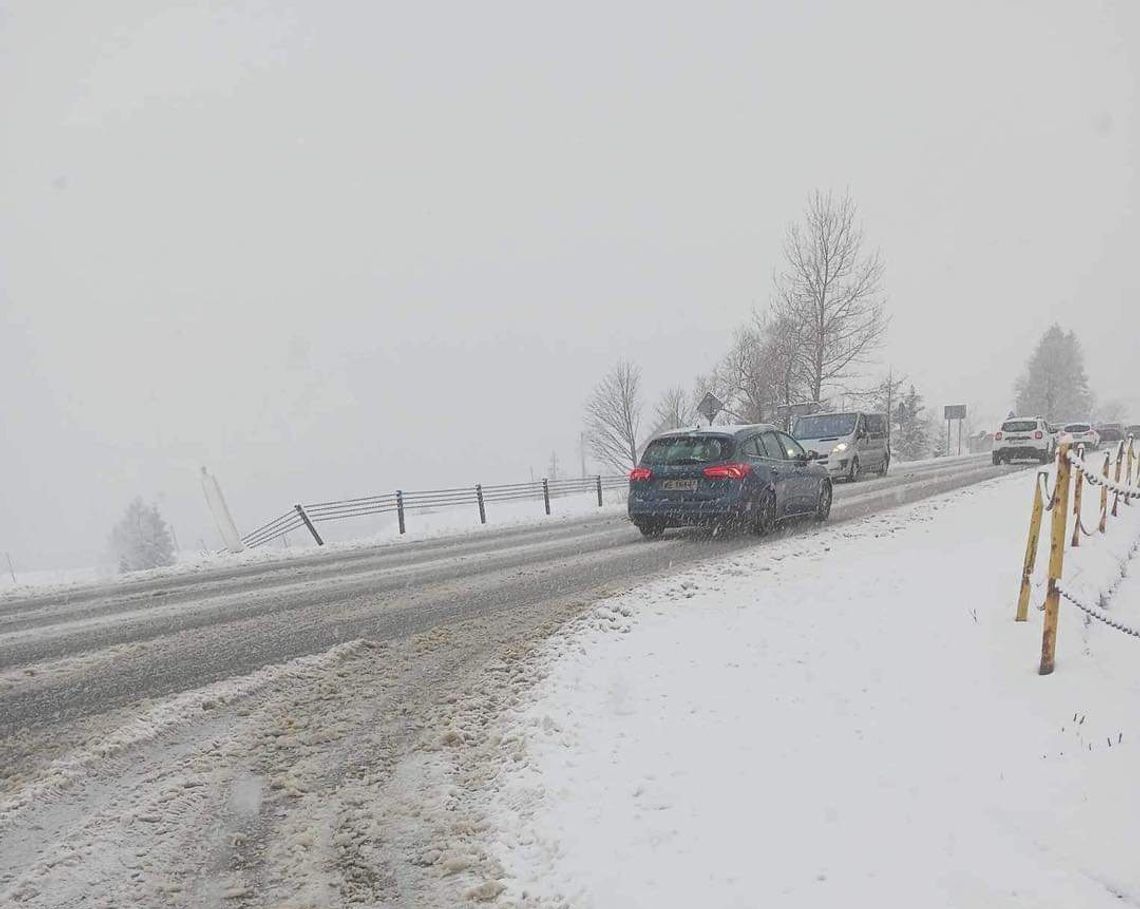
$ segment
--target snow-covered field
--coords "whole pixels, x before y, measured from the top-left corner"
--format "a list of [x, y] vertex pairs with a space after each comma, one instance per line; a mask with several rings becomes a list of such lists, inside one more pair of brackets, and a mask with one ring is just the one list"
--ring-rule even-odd
[[[529, 667], [541, 679], [496, 733], [517, 750], [481, 797], [506, 889], [501, 899], [519, 904], [610, 907], [775, 906], [1101, 906], [1140, 903], [1140, 789], [1135, 782], [1140, 736], [1140, 642], [1062, 605], [1055, 675], [1037, 675], [1042, 613], [1033, 607], [1028, 624], [1013, 621], [1033, 480], [1028, 471], [839, 528], [789, 536], [614, 597], [549, 641]], [[1109, 524], [1109, 533], [1066, 552], [1068, 587], [1123, 621], [1140, 628], [1140, 571], [1133, 557], [1140, 532], [1140, 502]], [[1048, 541], [1044, 533], [1032, 603], [1041, 605]], [[1085, 495], [1086, 525], [1094, 526], [1097, 495]]]
[[[488, 524], [481, 524], [475, 506], [469, 505], [407, 511], [406, 534], [399, 534], [396, 514], [391, 514], [319, 524], [318, 529], [325, 541], [324, 551], [334, 553], [469, 533], [484, 533], [516, 527], [550, 525], [599, 515], [624, 513], [627, 492], [623, 489], [605, 489], [601, 508], [593, 492], [551, 498], [551, 515], [546, 515], [542, 499], [487, 503]], [[162, 577], [171, 577], [213, 568], [278, 561], [312, 555], [319, 549], [306, 530], [302, 529], [263, 546], [236, 554], [181, 551], [176, 565], [119, 576], [110, 564], [96, 567], [18, 571], [16, 584], [7, 573], [0, 575], [0, 598], [20, 596], [73, 585], [112, 581], [130, 584]]]

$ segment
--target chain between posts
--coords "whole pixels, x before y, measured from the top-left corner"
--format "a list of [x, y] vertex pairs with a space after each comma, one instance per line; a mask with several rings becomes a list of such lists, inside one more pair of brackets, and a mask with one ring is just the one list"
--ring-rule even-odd
[[1093, 618], [1111, 627], [1134, 637], [1140, 638], [1140, 631], [1111, 618], [1101, 611], [1082, 602], [1064, 588], [1059, 586], [1058, 589], [1062, 597]]

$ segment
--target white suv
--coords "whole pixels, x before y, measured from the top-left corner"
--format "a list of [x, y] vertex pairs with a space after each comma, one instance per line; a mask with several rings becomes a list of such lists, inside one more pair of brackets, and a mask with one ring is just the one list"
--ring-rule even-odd
[[1072, 445], [1083, 445], [1090, 450], [1098, 448], [1100, 444], [1100, 436], [1096, 429], [1089, 423], [1069, 423], [1064, 426], [1064, 432], [1070, 436]]
[[1000, 430], [995, 433], [992, 457], [994, 466], [1018, 459], [1034, 459], [1047, 464], [1052, 458], [1054, 453], [1055, 439], [1052, 429], [1046, 421], [1038, 416], [1031, 418], [1011, 418], [1003, 423]]

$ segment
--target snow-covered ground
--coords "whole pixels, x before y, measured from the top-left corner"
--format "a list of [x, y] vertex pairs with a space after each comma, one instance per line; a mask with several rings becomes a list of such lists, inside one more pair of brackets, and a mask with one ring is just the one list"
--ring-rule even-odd
[[[1028, 624], [1013, 621], [1034, 476], [1028, 471], [832, 530], [792, 535], [611, 598], [548, 642], [529, 667], [541, 679], [496, 733], [515, 750], [494, 783], [481, 796], [506, 888], [502, 899], [516, 904], [611, 907], [772, 906], [1103, 906], [1140, 903], [1140, 787], [1135, 784], [1140, 742], [1140, 640], [1088, 619], [1062, 602], [1056, 673], [1038, 676], [1042, 613], [1033, 607]], [[1109, 533], [1066, 552], [1068, 587], [1123, 621], [1140, 628], [1140, 502], [1109, 524]], [[1048, 544], [1045, 531], [1032, 603], [1040, 606]], [[1098, 496], [1087, 494], [1085, 523], [1094, 526]]]
[[[406, 542], [434, 539], [459, 534], [492, 532], [514, 527], [551, 525], [596, 515], [624, 513], [627, 491], [621, 488], [603, 490], [603, 506], [599, 508], [595, 492], [551, 497], [551, 515], [546, 515], [542, 499], [486, 503], [488, 523], [481, 525], [475, 505], [454, 506], [407, 511], [406, 534], [400, 535], [395, 513], [319, 524], [318, 529], [325, 541], [324, 551], [334, 553]], [[129, 584], [227, 566], [270, 562], [312, 555], [319, 548], [305, 529], [301, 529], [263, 546], [236, 554], [226, 553], [180, 552], [176, 565], [119, 576], [111, 565], [96, 567], [18, 571], [16, 584], [7, 573], [0, 575], [0, 599], [95, 582], [117, 581]]]
[[[541, 497], [526, 500], [486, 503], [487, 524], [481, 524], [475, 504], [424, 509], [410, 508], [406, 514], [406, 534], [399, 534], [396, 514], [388, 513], [317, 524], [324, 541], [323, 551], [331, 553], [473, 533], [484, 533], [519, 527], [549, 525], [601, 515], [624, 513], [627, 490], [622, 487], [603, 491], [603, 506], [599, 509], [594, 491], [551, 498], [551, 515], [546, 515]], [[178, 553], [176, 565], [119, 576], [111, 561], [95, 566], [34, 570], [17, 569], [15, 583], [8, 572], [0, 570], [0, 600], [88, 584], [113, 582], [129, 584], [230, 566], [273, 562], [311, 555], [319, 550], [307, 530], [302, 528], [257, 548], [238, 553], [184, 550]], [[936, 470], [979, 461], [979, 454], [964, 455], [896, 463], [894, 472]]]

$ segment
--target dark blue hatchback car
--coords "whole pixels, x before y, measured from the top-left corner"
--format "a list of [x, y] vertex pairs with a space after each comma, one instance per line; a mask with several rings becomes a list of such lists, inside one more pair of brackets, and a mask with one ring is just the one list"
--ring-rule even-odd
[[822, 521], [831, 513], [832, 487], [828, 472], [791, 436], [770, 425], [760, 424], [674, 431], [657, 436], [648, 443], [637, 466], [631, 471], [628, 513], [631, 521], [648, 537], [660, 536], [668, 526], [705, 524], [736, 524], [763, 535], [784, 519], [810, 515]]

